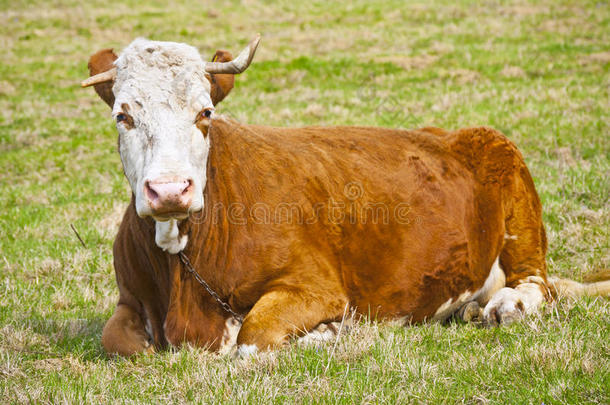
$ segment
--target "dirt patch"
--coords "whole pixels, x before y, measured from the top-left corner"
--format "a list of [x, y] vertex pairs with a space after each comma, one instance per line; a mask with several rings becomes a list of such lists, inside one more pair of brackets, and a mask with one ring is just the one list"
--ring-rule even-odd
[[42, 359], [34, 361], [33, 365], [35, 369], [49, 372], [58, 371], [64, 368], [64, 363], [62, 359], [56, 358], [45, 358], [47, 359]]
[[303, 114], [315, 117], [322, 117], [325, 113], [325, 109], [322, 105], [315, 103], [310, 103], [305, 109]]
[[543, 21], [539, 26], [540, 30], [566, 35], [576, 31], [583, 32], [589, 31], [592, 28], [586, 22], [579, 18], [571, 17], [573, 18], [559, 19], [552, 19]]
[[435, 53], [441, 54], [445, 54], [454, 51], [455, 48], [454, 45], [446, 42], [442, 42], [436, 41], [430, 45], [429, 49]]
[[563, 147], [555, 149], [555, 154], [557, 157], [560, 167], [563, 168], [574, 167], [577, 163], [572, 153], [571, 148], [567, 147]]
[[0, 95], [4, 95], [8, 96], [16, 94], [16, 90], [15, 86], [8, 82], [3, 80], [4, 81], [0, 81]]
[[541, 14], [548, 14], [549, 8], [545, 6], [539, 5], [513, 5], [515, 6], [501, 7], [499, 10], [500, 14], [508, 15], [512, 16], [521, 17], [526, 17]]
[[605, 51], [607, 52], [602, 52], [594, 53], [587, 55], [580, 59], [579, 62], [582, 65], [591, 65], [596, 64], [605, 65], [610, 63], [610, 51]]
[[525, 71], [521, 68], [517, 66], [508, 66], [508, 65], [504, 67], [500, 73], [502, 76], [510, 78], [521, 78], [526, 76], [526, 75]]
[[379, 58], [374, 62], [388, 62], [396, 65], [406, 70], [421, 69], [425, 68], [431, 65], [437, 61], [439, 57], [435, 55], [418, 55], [410, 57], [406, 56], [401, 56], [397, 55], [395, 56], [388, 56]]
[[476, 82], [480, 80], [481, 76], [478, 72], [466, 69], [456, 69], [451, 71], [449, 76], [455, 81], [459, 84], [465, 84], [472, 83]]

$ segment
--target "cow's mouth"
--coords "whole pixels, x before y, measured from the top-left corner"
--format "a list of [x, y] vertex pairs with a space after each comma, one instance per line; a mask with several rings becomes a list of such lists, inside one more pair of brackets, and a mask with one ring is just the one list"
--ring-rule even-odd
[[189, 217], [190, 213], [188, 212], [166, 212], [168, 213], [156, 214], [152, 214], [153, 219], [157, 221], [164, 222], [174, 219], [177, 220], [183, 220]]

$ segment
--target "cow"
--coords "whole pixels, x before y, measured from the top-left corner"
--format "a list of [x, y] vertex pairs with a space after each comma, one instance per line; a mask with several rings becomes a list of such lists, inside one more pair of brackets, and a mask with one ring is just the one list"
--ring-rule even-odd
[[553, 299], [558, 285], [568, 292], [609, 294], [610, 281], [587, 285], [547, 278], [546, 254], [547, 246], [541, 203], [523, 156], [509, 139], [494, 129], [483, 127], [450, 131], [432, 127], [411, 130], [364, 127], [320, 127], [282, 128], [243, 124], [216, 112], [216, 107], [232, 90], [235, 76], [249, 67], [260, 39], [258, 35], [234, 60], [228, 51], [217, 51], [210, 62], [204, 61], [197, 49], [186, 44], [136, 39], [117, 56], [110, 48], [94, 53], [89, 60], [90, 77], [81, 84], [91, 86], [111, 108], [118, 133], [118, 150], [132, 195], [113, 246], [114, 264], [120, 297], [115, 312], [103, 327], [102, 345], [109, 354], [129, 355], [188, 344], [219, 352], [234, 345], [240, 355], [273, 349], [343, 318], [347, 311], [377, 319], [397, 319], [406, 324], [434, 320], [443, 321], [457, 313], [493, 325], [506, 323], [538, 311], [542, 303]]

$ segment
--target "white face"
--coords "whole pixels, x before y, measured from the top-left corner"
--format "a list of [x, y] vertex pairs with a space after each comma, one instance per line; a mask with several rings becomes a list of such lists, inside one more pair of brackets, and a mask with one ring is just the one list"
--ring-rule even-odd
[[119, 150], [125, 173], [136, 199], [136, 209], [139, 217], [152, 216], [157, 220], [183, 219], [190, 213], [200, 211], [203, 207], [203, 191], [206, 181], [206, 165], [210, 146], [208, 137], [197, 128], [196, 122], [204, 111], [213, 112], [213, 105], [210, 96], [210, 84], [205, 75], [205, 63], [196, 49], [184, 44], [137, 39], [127, 47], [116, 61], [117, 76], [113, 89], [115, 100], [112, 112], [119, 134]]

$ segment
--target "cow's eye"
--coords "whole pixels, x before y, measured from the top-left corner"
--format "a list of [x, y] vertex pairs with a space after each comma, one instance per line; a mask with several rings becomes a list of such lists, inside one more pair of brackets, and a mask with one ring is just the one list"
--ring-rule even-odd
[[212, 114], [213, 110], [212, 108], [206, 108], [199, 112], [199, 113], [197, 116], [197, 120], [200, 120], [204, 118], [210, 118]]
[[119, 123], [127, 120], [127, 115], [123, 113], [118, 113], [116, 117], [116, 122]]

